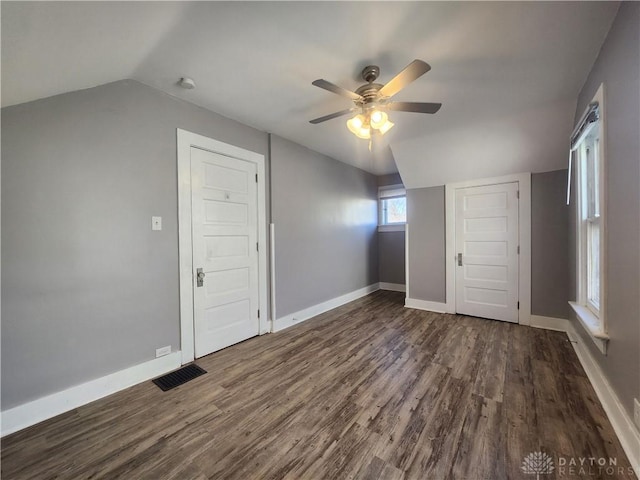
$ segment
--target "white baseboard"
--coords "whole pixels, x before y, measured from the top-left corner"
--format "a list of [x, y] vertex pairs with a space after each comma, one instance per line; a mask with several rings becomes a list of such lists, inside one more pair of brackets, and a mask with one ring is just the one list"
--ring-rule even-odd
[[384, 290], [400, 292], [406, 292], [406, 285], [404, 284], [400, 284], [384, 282], [380, 282], [379, 285], [381, 290]]
[[564, 332], [567, 333], [570, 327], [569, 320], [560, 318], [549, 317], [536, 315], [531, 315], [530, 325], [531, 327]]
[[407, 298], [405, 300], [405, 307], [429, 311], [439, 313], [447, 313], [447, 305], [448, 304], [444, 303]]
[[10, 434], [91, 402], [166, 373], [181, 366], [181, 352], [177, 351], [170, 354], [105, 376], [29, 402], [1, 412], [1, 437]]
[[640, 433], [622, 405], [618, 397], [588, 348], [575, 330], [573, 324], [568, 322], [569, 326], [568, 336], [577, 339], [572, 344], [581, 363], [608, 417], [635, 472], [640, 474]]
[[371, 285], [321, 303], [282, 317], [275, 320], [274, 325], [274, 331], [280, 331], [287, 328], [321, 314], [350, 302], [369, 294], [380, 289], [380, 284], [376, 283]]
[[622, 405], [619, 399], [591, 352], [577, 333], [574, 326], [569, 320], [531, 315], [531, 327], [541, 328], [566, 332], [581, 363], [601, 403], [626, 454], [635, 472], [640, 472], [640, 433], [634, 424], [632, 419]]

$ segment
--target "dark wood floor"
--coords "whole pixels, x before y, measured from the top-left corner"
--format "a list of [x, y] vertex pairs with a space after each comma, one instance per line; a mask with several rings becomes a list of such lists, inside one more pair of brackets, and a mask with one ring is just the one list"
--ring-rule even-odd
[[[469, 317], [437, 314], [403, 308], [403, 294], [378, 292], [285, 331], [252, 339], [197, 361], [209, 373], [171, 391], [163, 392], [149, 381], [7, 437], [2, 442], [2, 479], [244, 479], [518, 479], [537, 478], [520, 471], [524, 456], [532, 452], [547, 452], [557, 465], [552, 474], [539, 476], [543, 480], [578, 478], [634, 478], [616, 436], [565, 334]], [[616, 475], [595, 471], [559, 470], [558, 458], [617, 457]]]

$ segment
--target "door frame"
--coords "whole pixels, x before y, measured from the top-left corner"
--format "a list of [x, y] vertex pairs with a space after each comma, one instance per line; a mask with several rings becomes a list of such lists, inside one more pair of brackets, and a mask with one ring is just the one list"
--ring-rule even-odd
[[445, 184], [445, 261], [446, 283], [446, 313], [456, 313], [456, 281], [455, 277], [456, 267], [455, 234], [456, 219], [455, 214], [455, 196], [457, 189], [517, 182], [519, 192], [518, 227], [519, 244], [520, 248], [518, 282], [519, 302], [518, 323], [522, 325], [530, 325], [531, 319], [531, 173], [523, 173], [503, 176]]
[[258, 239], [259, 246], [258, 255], [259, 307], [261, 314], [259, 320], [259, 335], [270, 332], [267, 310], [268, 273], [267, 269], [266, 214], [265, 156], [261, 154], [177, 128], [178, 215], [179, 265], [180, 338], [182, 365], [195, 360], [195, 338], [193, 298], [193, 274], [191, 164], [190, 150], [193, 147], [245, 161], [254, 163], [257, 169], [258, 179], [257, 201]]

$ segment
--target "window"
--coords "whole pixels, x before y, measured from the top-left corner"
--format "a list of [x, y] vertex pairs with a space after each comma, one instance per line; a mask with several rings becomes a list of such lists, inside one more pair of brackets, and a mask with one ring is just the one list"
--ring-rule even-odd
[[406, 223], [406, 191], [402, 185], [394, 185], [392, 186], [380, 187], [379, 192], [379, 231], [399, 231], [403, 230]]
[[576, 247], [577, 257], [577, 283], [576, 302], [570, 302], [577, 316], [603, 353], [606, 353], [606, 342], [608, 338], [606, 332], [604, 296], [605, 283], [603, 278], [605, 254], [604, 245], [605, 234], [604, 211], [604, 174], [605, 164], [603, 102], [602, 85], [575, 130], [571, 140], [571, 147], [575, 164], [576, 194], [577, 243]]
[[585, 267], [586, 303], [596, 316], [600, 316], [600, 264], [601, 260], [600, 241], [600, 205], [599, 196], [601, 177], [598, 166], [599, 157], [598, 153], [599, 143], [597, 121], [592, 131], [582, 145], [581, 166], [583, 178], [581, 183], [583, 210], [581, 219], [586, 230], [585, 240], [586, 244], [584, 261]]

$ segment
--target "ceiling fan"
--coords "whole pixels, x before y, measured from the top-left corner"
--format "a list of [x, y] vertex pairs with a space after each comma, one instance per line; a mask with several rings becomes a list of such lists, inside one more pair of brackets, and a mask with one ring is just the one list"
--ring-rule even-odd
[[347, 121], [347, 126], [350, 131], [360, 138], [371, 139], [382, 136], [395, 125], [388, 118], [387, 111], [395, 111], [434, 114], [440, 109], [442, 103], [406, 102], [395, 102], [389, 100], [409, 84], [432, 69], [426, 62], [416, 59], [406, 67], [390, 81], [384, 85], [375, 82], [379, 75], [380, 71], [379, 67], [374, 65], [366, 66], [362, 71], [361, 76], [367, 83], [361, 86], [354, 92], [343, 88], [323, 79], [316, 80], [311, 84], [345, 97], [353, 101], [354, 107], [311, 120], [310, 123], [316, 124], [355, 112], [358, 113]]

